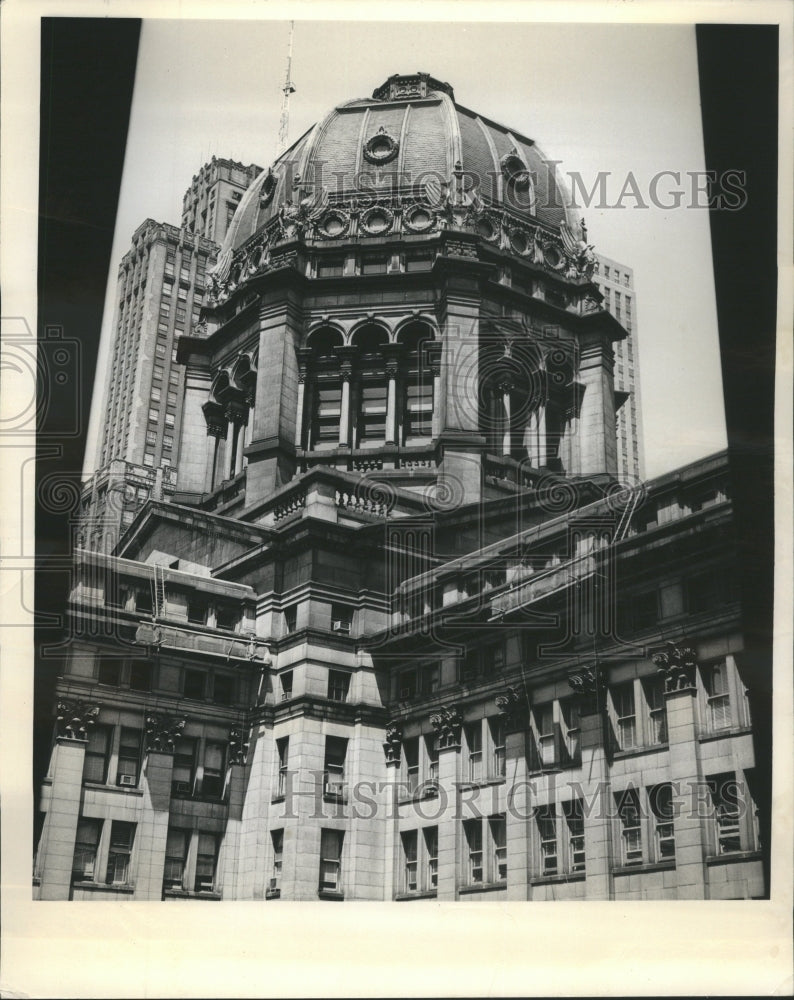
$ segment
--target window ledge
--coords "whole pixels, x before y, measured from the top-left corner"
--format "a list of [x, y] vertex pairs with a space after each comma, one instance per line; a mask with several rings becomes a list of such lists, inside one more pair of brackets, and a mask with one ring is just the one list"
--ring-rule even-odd
[[126, 795], [143, 796], [143, 790], [138, 787], [133, 787], [119, 786], [114, 784], [90, 781], [84, 781], [83, 784], [86, 789], [93, 790], [100, 790], [118, 793]]
[[437, 783], [431, 785], [426, 782], [417, 788], [415, 792], [407, 796], [398, 799], [398, 806], [405, 805], [425, 800], [438, 798], [439, 790]]
[[279, 794], [273, 796], [271, 800], [271, 804], [281, 803], [285, 801], [285, 794]]
[[698, 734], [698, 741], [702, 743], [714, 741], [752, 733], [752, 728], [747, 726], [735, 726], [715, 731], [704, 731]]
[[664, 752], [669, 750], [669, 743], [660, 743], [624, 750], [615, 750], [613, 757], [614, 760], [627, 759], [646, 755], [652, 753], [657, 753]]
[[546, 875], [533, 878], [530, 879], [530, 885], [537, 886], [559, 884], [584, 881], [586, 878], [586, 871], [577, 871], [579, 872], [562, 873], [551, 875]]
[[338, 891], [320, 889], [318, 892], [318, 897], [323, 900], [340, 901], [344, 901], [344, 892]]
[[753, 850], [747, 851], [734, 852], [718, 855], [711, 855], [706, 857], [705, 862], [706, 866], [713, 866], [721, 864], [739, 863], [749, 861], [759, 861], [763, 858], [760, 851]]
[[214, 901], [219, 901], [223, 898], [221, 892], [211, 891], [199, 891], [201, 892], [175, 889], [164, 889], [164, 897], [179, 899], [200, 899]]
[[406, 901], [426, 899], [433, 899], [437, 898], [437, 889], [432, 889], [433, 890], [415, 891], [416, 892], [399, 893], [394, 896], [394, 901]]
[[669, 860], [632, 865], [621, 865], [612, 867], [610, 872], [614, 875], [626, 875], [659, 871], [671, 870], [675, 870], [676, 864], [674, 859]]
[[467, 895], [482, 892], [489, 892], [507, 889], [507, 879], [494, 882], [471, 885], [459, 886], [458, 891], [459, 895]]
[[265, 894], [265, 900], [279, 899], [281, 896], [281, 892], [279, 888], [275, 889], [268, 889]]
[[499, 777], [494, 777], [472, 782], [472, 781], [461, 782], [457, 784], [457, 788], [462, 791], [476, 788], [503, 785], [506, 783], [506, 776], [501, 776]]
[[118, 892], [128, 894], [132, 894], [136, 888], [133, 883], [116, 884], [98, 883], [98, 882], [86, 880], [74, 880], [72, 884], [73, 889], [77, 889], [86, 890], [94, 892]]

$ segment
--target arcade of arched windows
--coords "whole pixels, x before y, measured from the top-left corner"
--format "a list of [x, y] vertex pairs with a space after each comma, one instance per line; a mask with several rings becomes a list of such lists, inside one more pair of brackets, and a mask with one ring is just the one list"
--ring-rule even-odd
[[305, 451], [371, 448], [385, 446], [417, 446], [429, 441], [434, 432], [433, 416], [438, 399], [441, 345], [429, 324], [418, 321], [402, 327], [392, 339], [382, 326], [369, 322], [356, 329], [346, 344], [340, 330], [328, 325], [312, 330], [298, 354], [299, 376], [295, 446]]
[[202, 407], [206, 422], [208, 435], [214, 439], [210, 480], [211, 489], [240, 473], [245, 465], [244, 449], [250, 442], [253, 422], [249, 417], [254, 405], [257, 375], [255, 354], [244, 352], [236, 357], [233, 362], [217, 372], [212, 382], [209, 400]]

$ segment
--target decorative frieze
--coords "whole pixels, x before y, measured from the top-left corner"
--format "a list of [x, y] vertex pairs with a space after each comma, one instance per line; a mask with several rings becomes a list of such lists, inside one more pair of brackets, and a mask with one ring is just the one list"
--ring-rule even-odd
[[683, 645], [679, 646], [672, 642], [667, 642], [665, 649], [659, 651], [652, 656], [652, 661], [656, 665], [658, 673], [663, 676], [666, 694], [682, 691], [695, 691], [695, 680], [697, 664], [696, 652], [691, 647]]
[[145, 717], [145, 748], [147, 752], [153, 751], [167, 753], [174, 753], [176, 744], [182, 733], [186, 724], [186, 719], [182, 716], [172, 716], [161, 714], [150, 714]]
[[89, 732], [95, 725], [100, 709], [99, 704], [82, 700], [73, 700], [59, 699], [56, 704], [56, 723], [58, 736], [69, 739], [87, 741]]
[[438, 738], [439, 749], [459, 748], [461, 731], [463, 720], [456, 706], [452, 705], [448, 707], [442, 707], [437, 712], [430, 716], [430, 722], [437, 734]]

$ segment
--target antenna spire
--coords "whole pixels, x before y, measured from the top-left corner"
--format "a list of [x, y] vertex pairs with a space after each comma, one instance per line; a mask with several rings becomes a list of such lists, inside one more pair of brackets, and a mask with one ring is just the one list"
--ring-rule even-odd
[[280, 155], [287, 147], [289, 127], [289, 97], [296, 90], [291, 78], [291, 69], [293, 45], [294, 21], [290, 21], [289, 39], [285, 82], [282, 91], [282, 99], [279, 129], [276, 151], [276, 156]]

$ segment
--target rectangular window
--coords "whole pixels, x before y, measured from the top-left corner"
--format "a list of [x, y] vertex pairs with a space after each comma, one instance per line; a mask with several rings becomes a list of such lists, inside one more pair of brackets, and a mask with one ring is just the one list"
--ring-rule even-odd
[[177, 742], [174, 758], [172, 777], [172, 794], [179, 796], [191, 795], [193, 790], [196, 745], [194, 739], [182, 736]]
[[556, 817], [555, 805], [546, 805], [537, 807], [535, 813], [540, 849], [540, 874], [543, 876], [557, 874], [558, 870], [558, 863]]
[[344, 771], [348, 740], [341, 737], [327, 736], [325, 746], [324, 773], [324, 794], [337, 798], [341, 797], [344, 792]]
[[135, 823], [114, 820], [112, 823], [106, 882], [113, 885], [128, 884], [130, 877], [130, 863], [135, 831]]
[[563, 807], [568, 833], [568, 855], [569, 871], [574, 872], [585, 872], [585, 850], [584, 827], [583, 804], [581, 799], [575, 799], [565, 803]]
[[537, 732], [537, 740], [539, 763], [542, 768], [553, 767], [556, 763], [556, 749], [553, 702], [536, 705], [534, 715]]
[[187, 619], [189, 623], [194, 624], [202, 625], [206, 624], [207, 618], [207, 605], [205, 601], [197, 597], [192, 596], [188, 598], [187, 613]]
[[439, 685], [439, 668], [438, 663], [431, 663], [423, 666], [420, 670], [419, 674], [421, 694], [426, 696], [431, 694], [437, 690]]
[[439, 756], [439, 744], [437, 735], [433, 734], [425, 736], [425, 742], [428, 764], [428, 780], [434, 782], [438, 782]]
[[163, 440], [163, 450], [170, 450], [173, 448], [174, 440], [173, 435], [164, 435]]
[[104, 657], [99, 660], [98, 669], [98, 683], [111, 686], [118, 686], [120, 681], [121, 660], [110, 657]]
[[641, 824], [641, 816], [639, 806], [637, 789], [627, 789], [623, 794], [616, 796], [618, 803], [618, 814], [621, 828], [622, 860], [625, 866], [641, 864], [643, 860]]
[[409, 382], [405, 390], [404, 416], [405, 420], [405, 434], [406, 438], [423, 437], [430, 437], [432, 433], [433, 391], [433, 384], [432, 379], [429, 375], [420, 381]]
[[387, 394], [387, 384], [368, 384], [364, 383], [360, 389], [360, 397], [358, 431], [360, 441], [377, 440], [385, 440], [386, 428]]
[[403, 891], [407, 893], [416, 892], [418, 888], [417, 832], [418, 831], [406, 831], [401, 834], [401, 840], [403, 859]]
[[506, 820], [504, 815], [497, 815], [489, 818], [489, 826], [492, 850], [492, 878], [496, 881], [507, 880], [506, 828]]
[[637, 744], [635, 703], [634, 696], [634, 684], [632, 680], [623, 684], [615, 686], [612, 690], [612, 698], [615, 714], [617, 739], [619, 748], [623, 750], [635, 748]]
[[164, 422], [166, 427], [173, 427], [175, 424], [175, 417], [173, 413], [166, 413]]
[[329, 670], [328, 681], [328, 697], [330, 701], [343, 702], [347, 701], [349, 691], [351, 674], [347, 671]]
[[314, 436], [315, 440], [321, 442], [338, 441], [339, 435], [339, 424], [341, 413], [341, 407], [342, 389], [341, 384], [331, 385], [320, 384], [315, 389], [315, 432]]
[[418, 738], [414, 737], [403, 741], [403, 756], [406, 782], [409, 795], [413, 795], [417, 791], [419, 783], [419, 743]]
[[398, 678], [398, 696], [400, 700], [408, 700], [415, 697], [417, 680], [416, 670], [412, 669], [401, 673]]
[[658, 606], [657, 591], [653, 590], [642, 594], [637, 595], [633, 598], [632, 605], [633, 626], [636, 631], [646, 630], [655, 626], [658, 619]]
[[203, 700], [205, 696], [206, 682], [206, 673], [202, 671], [190, 669], [185, 669], [183, 683], [183, 693], [185, 697], [198, 700]]
[[122, 787], [137, 787], [139, 774], [141, 752], [142, 732], [137, 729], [122, 727], [121, 730], [116, 785]]
[[222, 795], [225, 773], [224, 767], [225, 747], [223, 743], [207, 741], [205, 746], [202, 785], [202, 796], [219, 799]]
[[341, 864], [344, 832], [324, 829], [321, 833], [321, 850], [319, 891], [341, 892], [342, 880]]
[[727, 663], [723, 661], [703, 668], [703, 677], [706, 690], [708, 713], [708, 723], [710, 731], [717, 731], [723, 729], [730, 728], [732, 721], [728, 677]]
[[489, 729], [491, 741], [490, 777], [504, 777], [506, 772], [505, 737], [505, 725], [504, 720], [500, 715], [489, 719]]
[[734, 853], [742, 850], [740, 817], [740, 802], [739, 789], [734, 773], [726, 773], [709, 779], [714, 810], [717, 855]]
[[213, 686], [213, 700], [216, 704], [225, 705], [231, 705], [233, 700], [234, 690], [234, 679], [231, 675], [216, 673], [214, 677]]
[[94, 726], [88, 733], [88, 740], [85, 754], [83, 776], [83, 782], [105, 783], [107, 778], [108, 755], [111, 729], [106, 726]]
[[152, 668], [150, 663], [146, 661], [136, 660], [131, 662], [130, 671], [130, 688], [136, 691], [147, 692], [151, 690], [152, 682]]
[[294, 605], [284, 610], [284, 617], [285, 629], [288, 634], [296, 630], [297, 620], [297, 606]]
[[662, 678], [653, 677], [642, 681], [648, 706], [649, 720], [649, 744], [654, 745], [667, 743], [667, 726], [666, 709], [664, 695], [664, 682]]
[[183, 830], [169, 829], [167, 835], [164, 875], [164, 890], [183, 890], [188, 841], [190, 834]]
[[424, 837], [427, 867], [427, 885], [428, 889], [433, 889], [437, 888], [438, 869], [438, 827], [426, 827], [423, 832]]
[[563, 737], [568, 762], [574, 763], [580, 761], [580, 706], [578, 698], [562, 699], [559, 704], [561, 717], [564, 730]]
[[361, 262], [361, 272], [363, 275], [376, 274], [385, 274], [387, 271], [389, 257], [382, 255], [363, 255]]
[[482, 780], [482, 726], [479, 721], [466, 727], [465, 732], [468, 755], [468, 780], [472, 782], [478, 782]]
[[146, 452], [144, 455], [143, 462], [144, 466], [149, 467], [153, 467], [154, 463], [154, 455], [150, 452]]
[[289, 670], [280, 675], [281, 693], [281, 700], [284, 701], [288, 700], [292, 697], [293, 687], [293, 671]]
[[339, 604], [333, 604], [331, 610], [331, 629], [333, 632], [345, 635], [350, 635], [352, 627], [353, 616], [353, 612], [352, 608]]
[[81, 818], [78, 822], [72, 869], [72, 878], [76, 881], [93, 881], [95, 877], [95, 869], [97, 852], [102, 826], [102, 820]]
[[482, 822], [478, 819], [471, 819], [463, 822], [467, 856], [467, 883], [471, 885], [483, 883]]
[[156, 446], [157, 436], [156, 431], [152, 430], [147, 430], [146, 435], [146, 441], [147, 445]]
[[272, 875], [269, 884], [269, 892], [274, 893], [280, 890], [280, 882], [282, 874], [283, 856], [283, 829], [271, 831], [271, 838], [273, 850], [273, 860]]
[[344, 267], [344, 257], [336, 258], [325, 258], [319, 261], [317, 265], [317, 274], [318, 278], [325, 278], [342, 276]]
[[286, 793], [288, 774], [289, 742], [289, 737], [284, 737], [276, 741], [278, 762], [277, 797], [284, 797]]
[[152, 402], [159, 403], [161, 400], [161, 389], [159, 386], [153, 385], [150, 390], [150, 398]]
[[673, 815], [672, 786], [668, 783], [653, 786], [647, 790], [653, 816], [656, 860], [661, 861], [675, 858], [675, 845]]
[[214, 892], [218, 842], [217, 835], [199, 832], [198, 837], [198, 843], [196, 861], [196, 874], [194, 887], [196, 892]]

